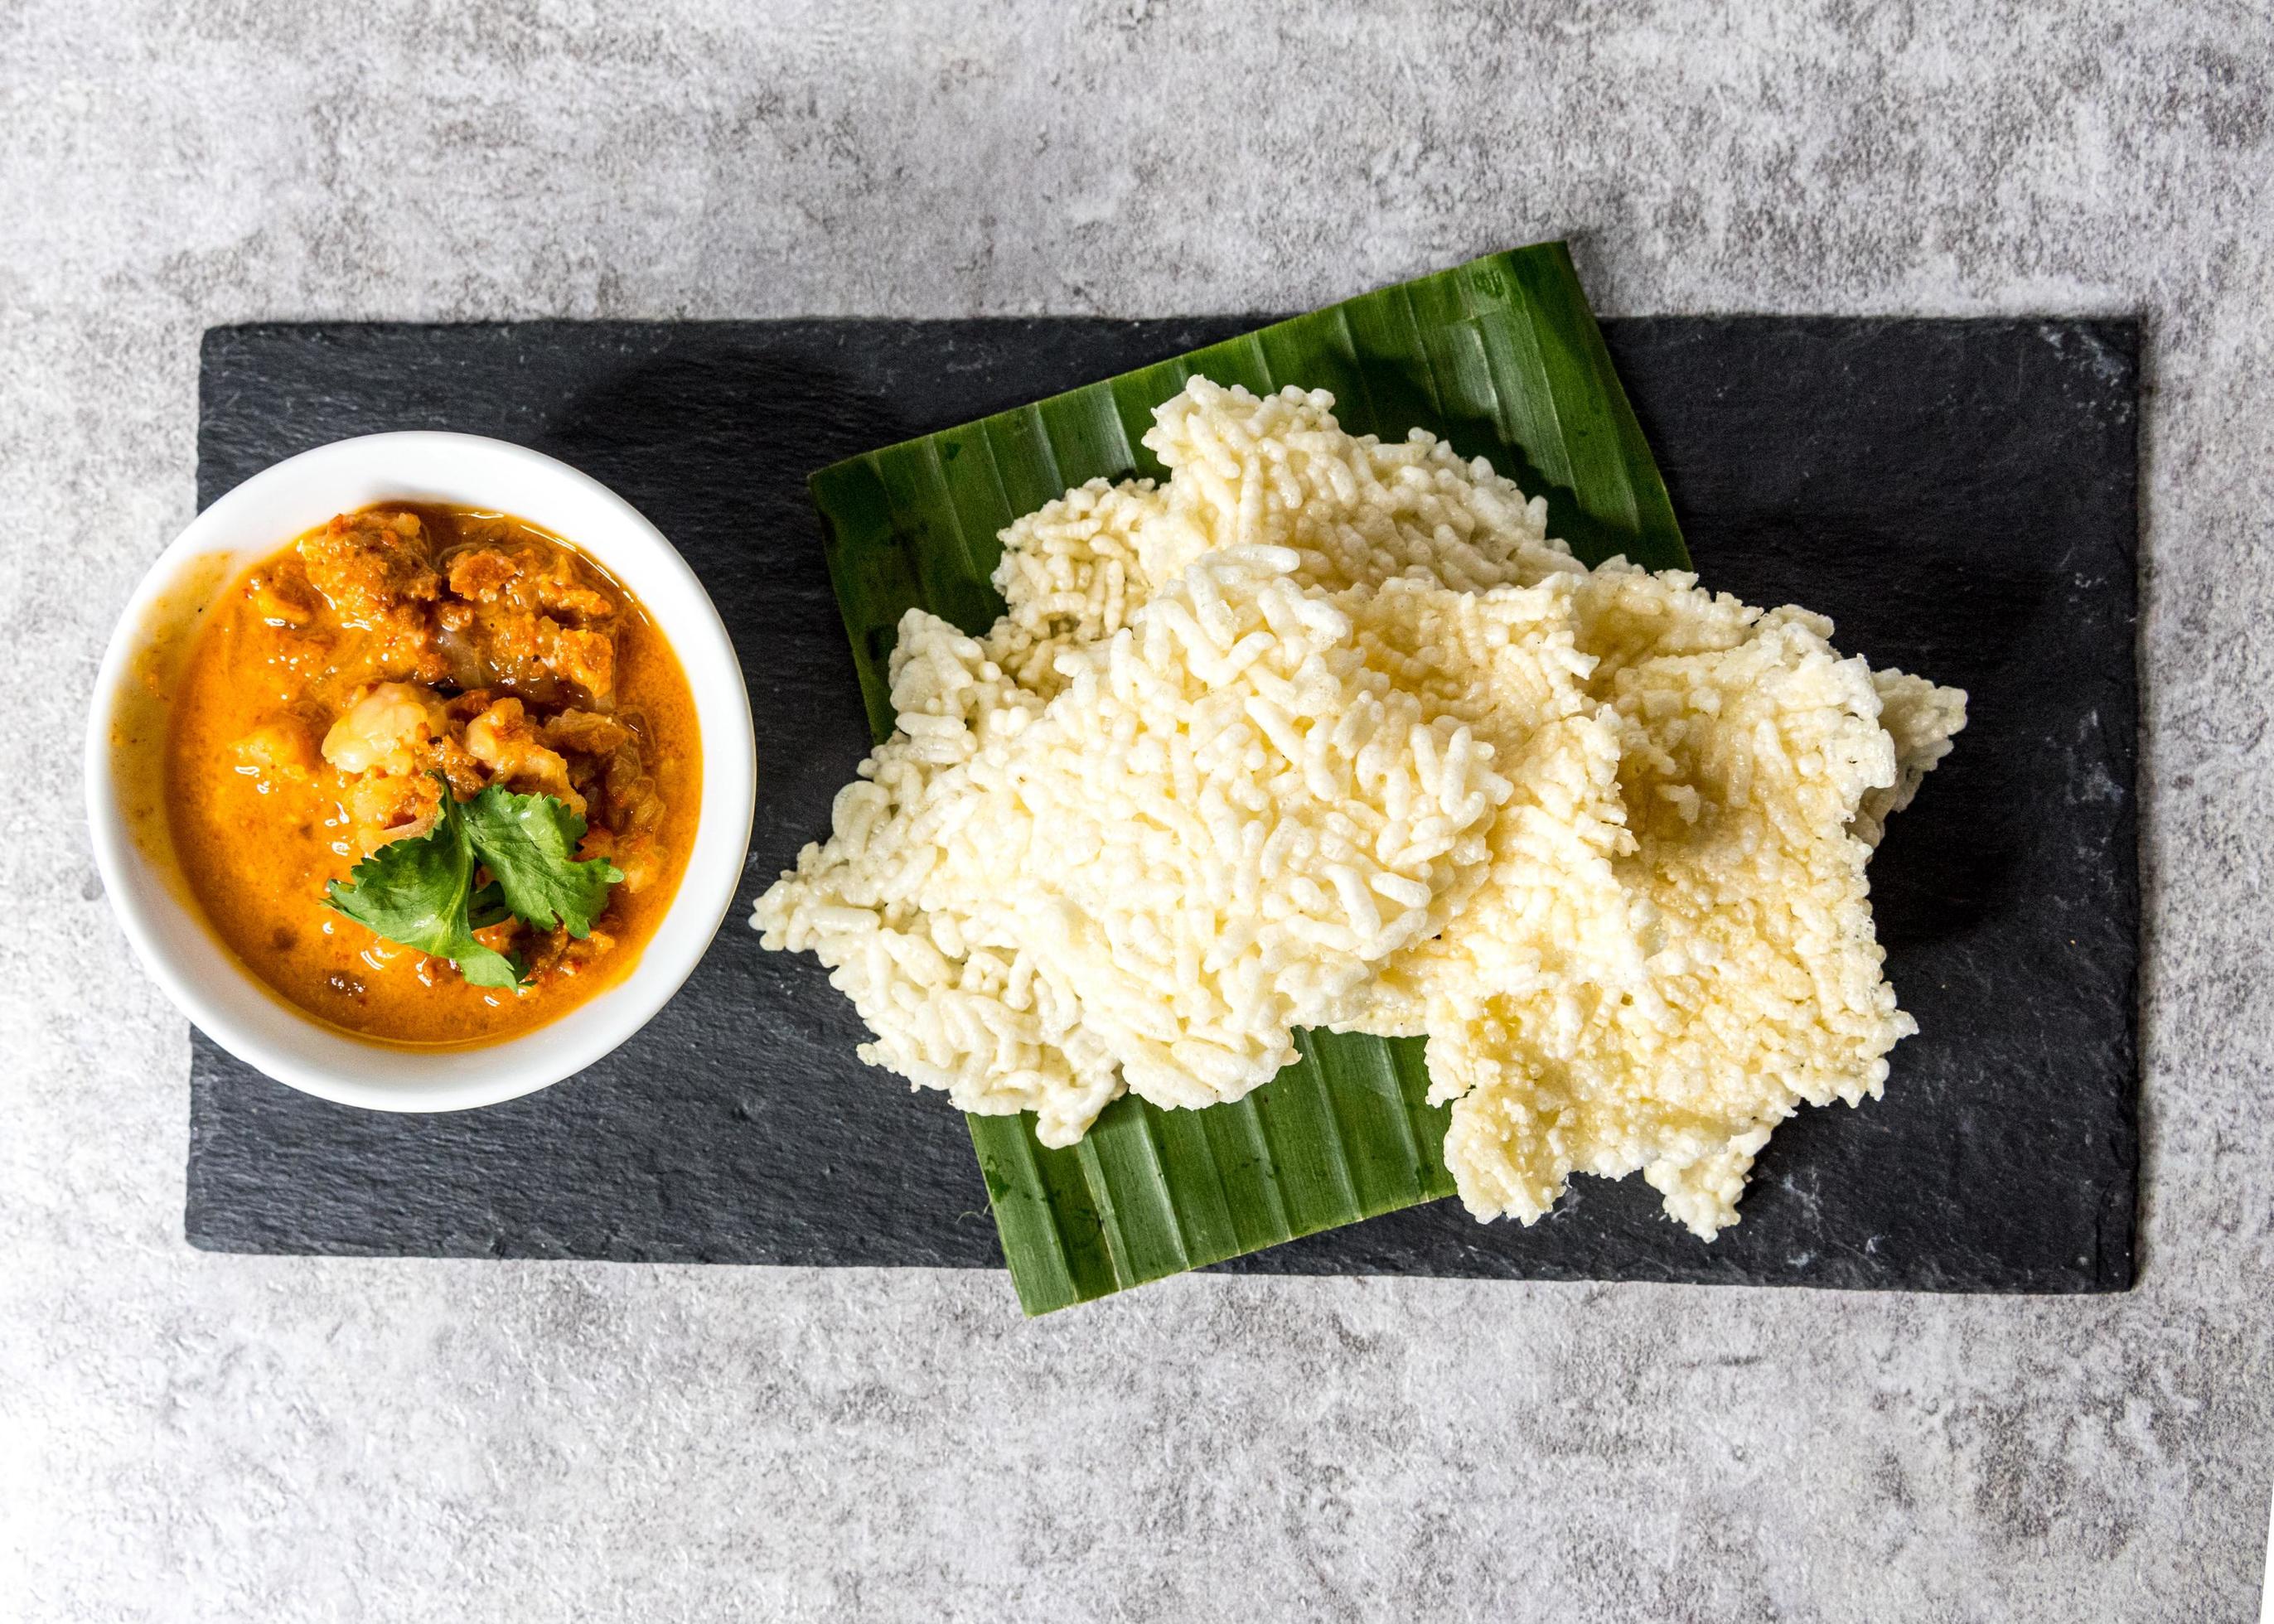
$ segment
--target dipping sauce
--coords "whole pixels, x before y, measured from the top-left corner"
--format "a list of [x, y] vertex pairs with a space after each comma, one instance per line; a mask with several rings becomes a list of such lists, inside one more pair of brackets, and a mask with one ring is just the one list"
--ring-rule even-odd
[[[553, 1019], [627, 974], [672, 903], [693, 840], [700, 799], [699, 732], [692, 696], [675, 655], [631, 593], [567, 541], [510, 515], [454, 508], [388, 503], [333, 518], [245, 574], [206, 613], [170, 708], [164, 797], [178, 866], [216, 934], [273, 989], [305, 1011], [358, 1035], [403, 1044], [463, 1045], [507, 1038]], [[463, 804], [494, 783], [517, 794], [551, 796], [587, 823], [575, 858], [606, 858], [622, 876], [583, 937], [507, 918], [474, 932], [482, 946], [515, 955], [528, 974], [519, 987], [471, 986], [448, 960], [391, 942], [326, 905], [327, 887], [388, 842], [428, 835], [445, 793]]]

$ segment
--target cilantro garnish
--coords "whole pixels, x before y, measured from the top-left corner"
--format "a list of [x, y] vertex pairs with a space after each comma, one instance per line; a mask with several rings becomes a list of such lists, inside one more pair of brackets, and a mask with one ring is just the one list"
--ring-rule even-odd
[[[565, 926], [571, 936], [584, 938], [622, 873], [606, 859], [578, 861], [573, 855], [586, 821], [553, 796], [517, 794], [492, 783], [470, 801], [459, 803], [443, 781], [438, 819], [428, 834], [391, 840], [357, 865], [347, 882], [330, 882], [327, 905], [390, 941], [452, 961], [470, 985], [501, 988], [516, 986], [527, 972], [517, 957], [486, 947], [473, 937], [473, 930], [516, 916], [537, 930]], [[488, 883], [476, 885], [478, 868], [487, 868]]]

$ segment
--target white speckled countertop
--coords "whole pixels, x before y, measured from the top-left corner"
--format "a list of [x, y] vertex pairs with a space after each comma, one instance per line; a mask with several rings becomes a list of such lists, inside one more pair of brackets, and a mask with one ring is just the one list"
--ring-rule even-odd
[[[13, 0], [0, 11], [0, 594], [8, 795], [0, 813], [0, 1618], [26, 1619], [1127, 1618], [2244, 1619], [2257, 1597], [2274, 1455], [2274, 1012], [2263, 814], [2274, 781], [2274, 22], [2248, 4], [1743, 6], [1733, 22], [1686, 4], [395, 4]], [[94, 881], [79, 808], [79, 736], [99, 646], [138, 575], [192, 510], [197, 340], [207, 325], [249, 319], [1190, 312], [1306, 306], [1500, 246], [1567, 234], [1604, 312], [2142, 312], [2149, 323], [2145, 440], [2146, 1183], [2142, 1284], [2123, 1297], [2037, 1300], [1417, 1282], [1186, 1278], [1029, 1326], [987, 1274], [248, 1259], [194, 1254], [182, 1242], [186, 1029], [131, 960]]]

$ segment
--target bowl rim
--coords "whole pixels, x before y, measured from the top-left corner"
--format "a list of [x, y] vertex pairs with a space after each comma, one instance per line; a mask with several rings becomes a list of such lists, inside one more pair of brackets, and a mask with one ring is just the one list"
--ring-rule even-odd
[[[756, 744], [747, 684], [732, 638], [700, 578], [658, 527], [608, 486], [562, 460], [512, 441], [459, 432], [412, 430], [351, 437], [312, 447], [266, 467], [203, 508], [155, 558], [124, 605], [105, 649], [89, 702], [82, 780], [94, 859], [109, 905], [138, 959], [178, 1010], [224, 1050], [279, 1082], [340, 1104], [392, 1112], [447, 1112], [500, 1103], [551, 1086], [597, 1062], [641, 1029], [677, 993], [717, 936], [739, 892], [756, 808]], [[251, 971], [222, 941], [167, 863], [138, 841], [124, 813], [112, 728], [136, 659], [150, 643], [159, 605], [202, 560], [226, 554], [231, 566], [198, 602], [208, 605], [254, 560], [335, 513], [385, 500], [426, 500], [515, 513], [571, 541], [621, 582], [654, 620], [680, 661], [695, 702], [704, 766], [697, 831], [676, 893], [632, 969], [614, 984], [532, 1030], [495, 1042], [456, 1047], [401, 1045], [356, 1036], [290, 1004]], [[384, 487], [392, 492], [341, 504], [313, 500], [327, 483], [343, 489]], [[481, 480], [538, 501], [484, 503], [463, 492]], [[265, 515], [293, 508], [322, 515], [281, 532]]]

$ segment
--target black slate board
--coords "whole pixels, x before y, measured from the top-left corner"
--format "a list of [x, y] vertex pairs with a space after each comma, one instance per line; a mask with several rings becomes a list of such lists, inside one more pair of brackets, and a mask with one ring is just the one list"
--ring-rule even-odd
[[[1668, 318], [1607, 322], [1605, 334], [1660, 459], [1705, 579], [1757, 602], [1801, 601], [1836, 617], [1841, 646], [1970, 690], [1971, 725], [1874, 861], [1875, 903], [1893, 979], [1923, 1032], [1899, 1047], [1883, 1103], [1804, 1113], [1776, 1134], [1734, 1229], [1709, 1247], [1665, 1222], [1645, 1185], [1585, 1179], [1542, 1224], [1476, 1226], [1449, 1201], [1393, 1214], [1220, 1266], [1232, 1270], [1701, 1281], [1948, 1290], [2106, 1291], [2132, 1283], [2136, 1162], [2135, 523], [2137, 327], [2123, 321]], [[749, 899], [816, 834], [867, 744], [863, 713], [802, 481], [812, 468], [1246, 330], [1252, 318], [1130, 323], [1092, 320], [472, 326], [272, 325], [212, 330], [202, 352], [200, 503], [284, 455], [345, 435], [416, 426], [480, 432], [536, 446], [593, 473], [647, 512], [702, 573], [740, 647], [757, 718], [763, 786], [743, 896], [689, 988], [640, 1038], [578, 1079], [490, 1111], [422, 1118], [360, 1113], [293, 1094], [195, 1039], [186, 1231], [197, 1247], [252, 1252], [572, 1258], [819, 1265], [999, 1266], [994, 1228], [960, 1116], [853, 1059], [859, 1024], [810, 959], [762, 952], [744, 921]]]

